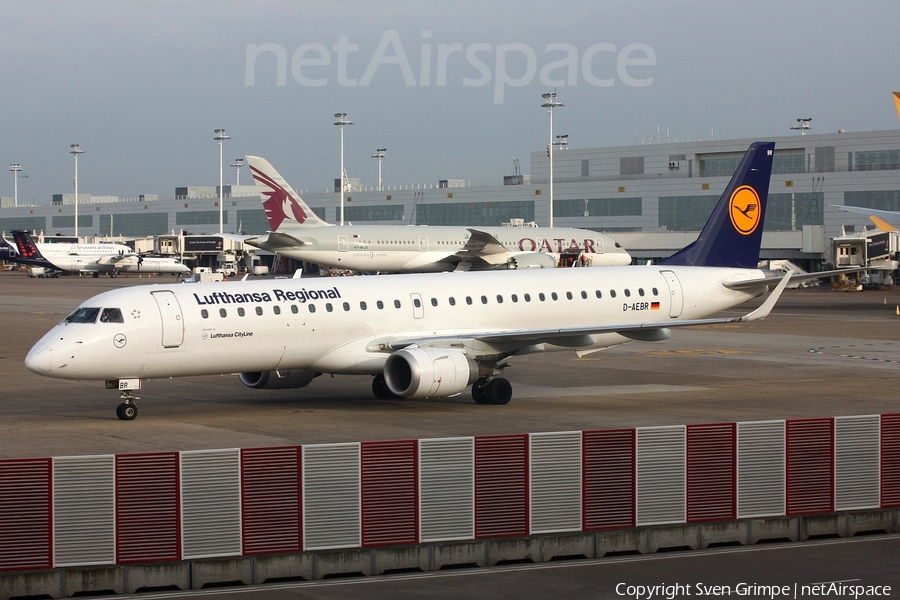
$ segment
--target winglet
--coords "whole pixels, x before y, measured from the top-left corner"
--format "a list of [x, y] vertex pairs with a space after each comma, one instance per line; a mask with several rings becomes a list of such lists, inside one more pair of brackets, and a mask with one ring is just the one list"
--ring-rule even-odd
[[781, 294], [794, 273], [794, 270], [789, 270], [771, 293], [764, 303], [755, 310], [736, 320], [742, 322], [764, 319], [771, 311], [779, 299]]

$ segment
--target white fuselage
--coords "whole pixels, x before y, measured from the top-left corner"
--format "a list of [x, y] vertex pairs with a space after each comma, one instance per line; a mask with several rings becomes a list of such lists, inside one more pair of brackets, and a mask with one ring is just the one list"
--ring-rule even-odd
[[[304, 369], [327, 373], [380, 374], [393, 345], [411, 339], [444, 340], [445, 348], [455, 344], [473, 358], [498, 357], [549, 350], [605, 348], [630, 340], [609, 326], [631, 327], [645, 322], [659, 328], [666, 323], [701, 318], [742, 303], [761, 292], [734, 291], [723, 286], [723, 282], [762, 277], [756, 269], [697, 267], [629, 266], [604, 269], [573, 269], [278, 280], [182, 285], [157, 285], [130, 287], [103, 293], [83, 303], [81, 308], [118, 308], [122, 322], [61, 323], [52, 329], [29, 352], [25, 365], [36, 373], [57, 378], [89, 380], [141, 379], [226, 373]], [[578, 329], [574, 334], [558, 338], [557, 331]], [[478, 339], [493, 334], [486, 343]]]
[[[278, 253], [291, 258], [328, 266], [363, 272], [433, 272], [452, 270], [460, 258], [456, 253], [463, 252], [471, 235], [467, 227], [433, 226], [397, 226], [354, 225], [350, 226], [301, 226], [280, 230], [303, 240], [304, 244], [289, 248], [278, 248]], [[486, 263], [485, 267], [506, 264], [510, 257], [525, 253], [539, 252], [550, 255], [557, 262], [565, 252], [576, 260], [583, 256], [586, 260], [577, 266], [618, 266], [631, 264], [631, 256], [609, 236], [588, 230], [568, 228], [501, 227], [476, 227], [478, 231], [490, 234], [500, 242], [506, 253], [488, 254], [478, 257]]]
[[60, 271], [101, 273], [114, 272], [167, 273], [171, 274], [188, 273], [190, 269], [173, 258], [141, 257], [130, 248], [120, 244], [91, 244], [39, 243], [35, 245], [42, 256]]

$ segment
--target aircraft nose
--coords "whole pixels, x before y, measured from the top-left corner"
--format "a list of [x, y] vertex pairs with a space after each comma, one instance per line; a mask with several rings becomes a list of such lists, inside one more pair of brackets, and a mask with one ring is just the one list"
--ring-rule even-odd
[[38, 343], [29, 351], [25, 359], [26, 368], [35, 373], [40, 374], [49, 373], [52, 369], [52, 357], [51, 350], [45, 343]]

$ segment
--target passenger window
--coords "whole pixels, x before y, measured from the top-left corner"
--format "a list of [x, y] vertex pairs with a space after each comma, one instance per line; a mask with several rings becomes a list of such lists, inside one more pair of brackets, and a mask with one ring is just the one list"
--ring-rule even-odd
[[310, 313], [312, 313], [316, 312], [316, 306], [313, 304], [309, 304], [308, 307]]
[[454, 297], [449, 297], [448, 301], [451, 306], [455, 306], [456, 302]]
[[431, 303], [434, 307], [438, 306], [438, 300], [435, 298], [431, 298]]
[[581, 294], [582, 299], [585, 299], [585, 301], [588, 297], [588, 295], [586, 291], [582, 291]]
[[263, 314], [263, 310], [261, 306], [257, 306], [256, 308], [255, 306], [255, 313], [259, 316], [261, 316]]
[[241, 317], [245, 316], [245, 309], [242, 307], [238, 307], [237, 312], [237, 314]]
[[467, 306], [468, 305], [472, 305], [473, 302], [471, 297], [467, 296], [466, 299]]
[[556, 292], [552, 292], [551, 295], [551, 297], [553, 301], [557, 301], [558, 300], [558, 296]]
[[531, 301], [531, 297], [530, 294], [526, 293], [525, 295], [524, 293], [524, 298], [526, 302], [530, 302]]
[[568, 300], [572, 300], [573, 298], [573, 296], [571, 292], [567, 292], [566, 295], [566, 296]]
[[630, 297], [631, 294], [630, 289], [625, 288], [624, 293], [626, 297]]
[[486, 296], [482, 295], [481, 298], [482, 305], [483, 304], [487, 304], [488, 301]]
[[383, 302], [379, 300], [376, 303], [377, 308], [380, 310], [384, 308], [384, 306]]
[[518, 301], [518, 297], [516, 294], [512, 294], [511, 297], [512, 302], [517, 303]]
[[652, 292], [653, 296], [658, 296], [659, 294], [658, 290], [655, 286], [653, 289], [652, 287]]
[[344, 311], [348, 311], [350, 310], [350, 306], [348, 302], [343, 302], [342, 305]]
[[329, 312], [333, 312], [333, 307], [331, 303], [326, 303], [326, 311]]
[[600, 299], [601, 297], [602, 299], [602, 293], [600, 290], [596, 290], [595, 292], [596, 298]]
[[422, 305], [420, 299], [418, 298], [414, 298], [413, 301], [415, 308], [421, 308]]
[[294, 314], [298, 314], [299, 310], [297, 305], [291, 305], [291, 312]]
[[281, 311], [280, 306], [276, 305], [273, 306], [273, 311], [275, 315], [279, 315]]
[[207, 319], [209, 315], [207, 309], [201, 309], [201, 316], [203, 319]]
[[219, 311], [220, 317], [224, 318], [227, 316], [227, 312], [226, 309], [222, 308], [220, 308]]
[[639, 288], [638, 291], [639, 296], [643, 297], [645, 294], [643, 288]]
[[610, 290], [610, 296], [611, 298], [615, 298], [616, 296], [616, 291], [614, 290]]
[[360, 304], [360, 308], [361, 310], [365, 310], [367, 309], [367, 305], [365, 301], [361, 301]]
[[120, 309], [116, 308], [104, 308], [100, 316], [100, 322], [111, 323], [125, 323]]
[[503, 296], [498, 294], [496, 298], [497, 299], [497, 303], [499, 304], [503, 303]]
[[538, 296], [540, 301], [543, 302], [546, 300], [545, 294], [540, 292]]
[[394, 305], [396, 309], [400, 309], [401, 307], [401, 303], [400, 301], [395, 299], [394, 301]]

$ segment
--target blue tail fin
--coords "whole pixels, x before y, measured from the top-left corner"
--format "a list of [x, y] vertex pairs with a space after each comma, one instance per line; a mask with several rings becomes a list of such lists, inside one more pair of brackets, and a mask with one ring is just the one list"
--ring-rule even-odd
[[12, 232], [18, 256], [16, 261], [22, 264], [36, 266], [55, 267], [52, 263], [45, 258], [38, 249], [31, 236], [30, 231], [24, 230], [13, 230]]
[[751, 144], [696, 241], [659, 263], [665, 265], [715, 266], [757, 268], [758, 264], [775, 142], [756, 142]]

